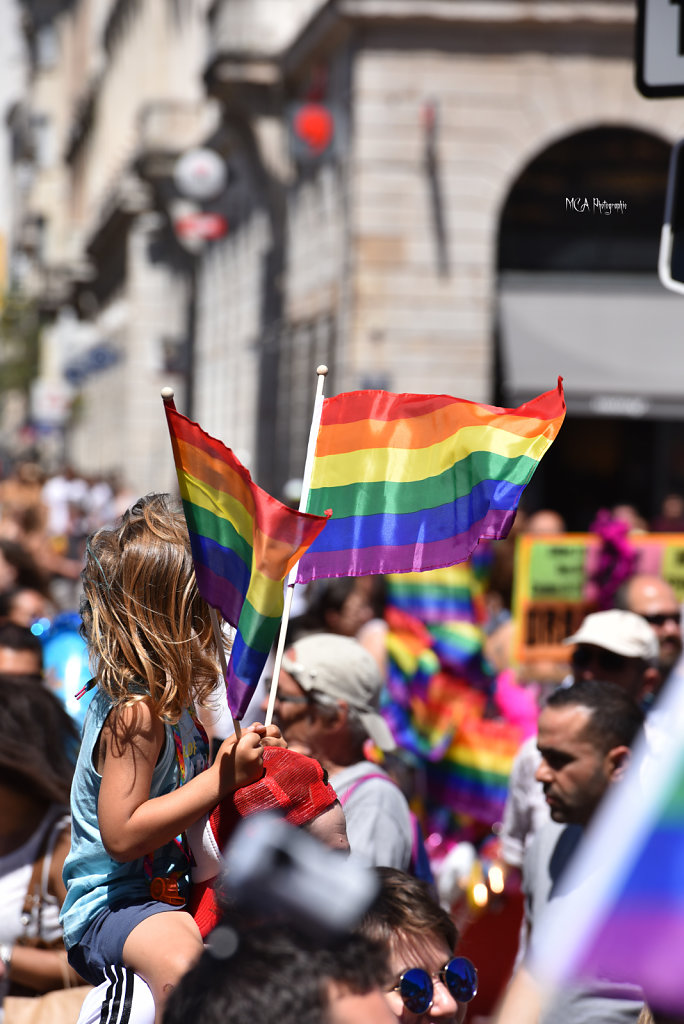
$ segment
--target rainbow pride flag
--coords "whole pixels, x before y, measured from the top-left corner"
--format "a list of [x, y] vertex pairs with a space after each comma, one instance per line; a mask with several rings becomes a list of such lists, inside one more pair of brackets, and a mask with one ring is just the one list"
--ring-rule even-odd
[[481, 537], [497, 539], [507, 536], [522, 492], [559, 430], [566, 412], [561, 377], [556, 388], [513, 410], [493, 407], [443, 395], [392, 394], [384, 391], [358, 391], [325, 399], [315, 452], [308, 511], [320, 514], [332, 509], [332, 520], [299, 563], [297, 582], [302, 583], [321, 578], [418, 571], [453, 565], [467, 559]]
[[257, 486], [232, 451], [165, 402], [165, 407], [181, 496], [189, 533], [198, 586], [202, 597], [237, 629], [228, 666], [227, 692], [229, 708], [238, 720], [244, 713], [261, 674], [279, 625], [284, 603], [284, 578], [326, 523], [326, 518], [299, 512], [281, 503]]
[[420, 771], [422, 800], [421, 817], [427, 835], [442, 835], [447, 842], [463, 839], [478, 843], [490, 834], [492, 823], [501, 820], [511, 767], [523, 736], [517, 726], [508, 720], [491, 717], [494, 681], [482, 650], [484, 635], [478, 625], [482, 578], [470, 560], [451, 567], [418, 573], [387, 575], [387, 632], [388, 681], [381, 698], [381, 709], [399, 746], [415, 757]]
[[646, 722], [644, 733], [635, 748], [624, 779], [610, 786], [559, 886], [558, 899], [551, 900], [539, 924], [538, 941], [533, 942], [531, 968], [544, 985], [561, 987], [582, 981], [590, 985], [595, 979], [639, 986], [647, 1003], [656, 1011], [680, 1018], [684, 1011], [684, 973], [681, 968], [684, 945], [684, 733], [684, 666], [678, 665], [673, 672]]
[[419, 618], [422, 622], [430, 624], [447, 623], [457, 620], [469, 622], [473, 621], [475, 591], [473, 574], [469, 564], [461, 563], [426, 573], [409, 573], [389, 575], [386, 582], [391, 592], [392, 606]]

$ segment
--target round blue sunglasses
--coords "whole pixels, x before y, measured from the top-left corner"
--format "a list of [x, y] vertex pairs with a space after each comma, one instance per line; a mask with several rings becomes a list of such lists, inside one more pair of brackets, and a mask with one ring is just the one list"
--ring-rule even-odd
[[405, 1007], [412, 1013], [419, 1015], [428, 1011], [432, 1005], [434, 998], [433, 978], [437, 978], [444, 984], [454, 1000], [460, 1003], [467, 1003], [473, 999], [478, 990], [478, 975], [475, 967], [470, 960], [462, 957], [455, 957], [442, 967], [439, 971], [432, 975], [425, 969], [418, 967], [409, 968], [402, 973], [392, 991], [398, 991]]

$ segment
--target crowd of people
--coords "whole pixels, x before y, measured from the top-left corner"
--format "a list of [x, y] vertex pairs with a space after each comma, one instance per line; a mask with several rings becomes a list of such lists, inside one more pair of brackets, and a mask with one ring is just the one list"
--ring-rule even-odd
[[[496, 1002], [478, 1003], [478, 972], [460, 930], [466, 870], [451, 889], [440, 875], [447, 862], [430, 847], [408, 764], [384, 707], [393, 624], [382, 578], [342, 579], [312, 585], [290, 624], [270, 726], [264, 726], [265, 681], [237, 735], [214, 709], [222, 671], [218, 638], [197, 587], [184, 517], [177, 501], [163, 494], [132, 501], [124, 489], [65, 470], [45, 480], [35, 466], [26, 463], [0, 483], [0, 895], [0, 997], [5, 1024], [26, 1019], [26, 1002], [51, 997], [54, 1024], [172, 1024], [194, 1018], [208, 1022], [278, 1020], [330, 1024], [495, 1020], [539, 1024], [643, 1021], [650, 1012], [636, 986], [582, 984], [543, 1002], [531, 970], [540, 915], [552, 908], [559, 880], [608, 789], [622, 781], [637, 735], [662, 732], [658, 696], [682, 655], [680, 602], [669, 583], [653, 573], [633, 573], [615, 590], [613, 607], [591, 612], [567, 638], [566, 675], [559, 683], [512, 679], [525, 702], [527, 727], [513, 764], [494, 853], [509, 891], [522, 890], [524, 904], [514, 970], [497, 979]], [[491, 559], [481, 633], [491, 681], [514, 669], [509, 652], [511, 547], [503, 544]], [[292, 838], [274, 850], [252, 902], [233, 887], [224, 856], [259, 816], [270, 812], [288, 824]], [[86, 692], [76, 712], [46, 668], [47, 643], [60, 616], [77, 614], [79, 627], [78, 688]], [[525, 519], [524, 530], [539, 534], [564, 532], [560, 514], [546, 510]], [[343, 930], [323, 896], [338, 889], [351, 914]]]

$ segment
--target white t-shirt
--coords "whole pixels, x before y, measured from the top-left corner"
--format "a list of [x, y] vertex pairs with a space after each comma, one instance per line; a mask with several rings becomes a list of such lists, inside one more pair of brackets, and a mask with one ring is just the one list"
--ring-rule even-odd
[[349, 841], [352, 855], [371, 865], [394, 867], [406, 871], [410, 863], [413, 839], [413, 832], [408, 804], [400, 788], [392, 782], [383, 769], [371, 762], [364, 761], [344, 768], [330, 776], [330, 782], [336, 792], [344, 810]]
[[[14, 944], [25, 932], [22, 916], [27, 890], [30, 882], [35, 860], [46, 832], [65, 817], [63, 808], [53, 805], [35, 832], [22, 846], [8, 854], [0, 857], [0, 943]], [[59, 905], [57, 899], [46, 890], [51, 858], [46, 855], [43, 871], [42, 890], [45, 895], [42, 910], [41, 937], [49, 943], [57, 939], [63, 934], [59, 922]], [[37, 924], [37, 920], [28, 923], [28, 935], [35, 936]]]

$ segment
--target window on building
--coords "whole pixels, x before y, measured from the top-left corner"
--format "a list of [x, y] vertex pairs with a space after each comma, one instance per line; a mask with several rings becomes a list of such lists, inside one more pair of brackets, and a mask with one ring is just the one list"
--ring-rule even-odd
[[[331, 316], [322, 316], [314, 320], [290, 326], [284, 336], [280, 359], [281, 372], [278, 390], [277, 429], [276, 433], [279, 450], [278, 464], [281, 468], [282, 478], [279, 482], [281, 487], [289, 478], [299, 478], [303, 476], [317, 380], [316, 367], [323, 363], [330, 367], [334, 348], [334, 323]], [[334, 393], [330, 374], [326, 380], [326, 394]]]
[[38, 68], [43, 69], [53, 68], [56, 65], [58, 57], [58, 38], [56, 29], [53, 23], [46, 23], [38, 28], [35, 38], [35, 59]]
[[54, 125], [52, 120], [47, 114], [41, 113], [32, 115], [31, 124], [34, 152], [34, 163], [40, 168], [47, 168], [54, 164], [57, 156], [56, 151]]

